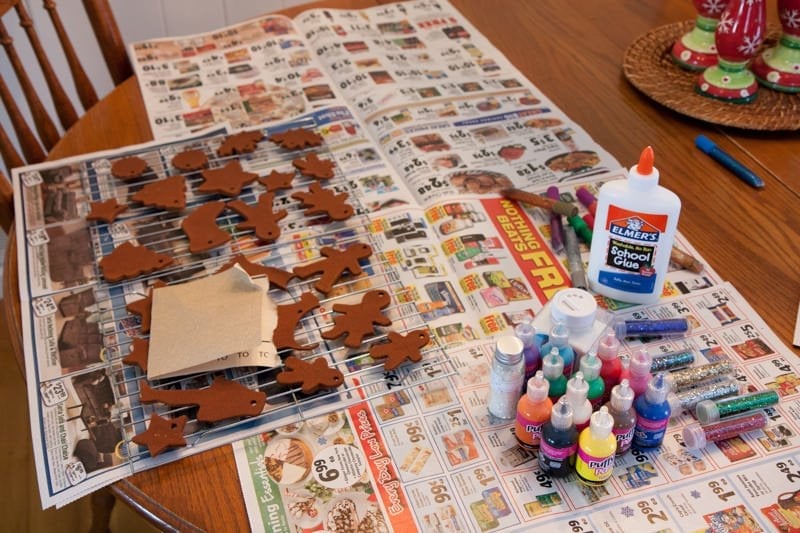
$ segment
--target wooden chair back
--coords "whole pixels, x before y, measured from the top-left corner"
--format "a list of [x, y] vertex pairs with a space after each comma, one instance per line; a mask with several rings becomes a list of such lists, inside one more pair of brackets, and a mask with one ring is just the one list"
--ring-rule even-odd
[[11, 182], [1, 171], [0, 174], [0, 229], [8, 235], [14, 216], [13, 189]]
[[[44, 49], [32, 20], [22, 0], [0, 0], [0, 43], [4, 48], [27, 104], [34, 126], [27, 123], [20, 109], [20, 103], [15, 102], [3, 74], [0, 78], [0, 97], [7, 112], [20, 148], [21, 155], [10, 139], [10, 133], [0, 129], [0, 153], [7, 168], [41, 162], [60, 138], [59, 130], [42, 103], [43, 96], [31, 82], [28, 70], [32, 66], [23, 64], [17, 51], [16, 44], [30, 46], [44, 78], [60, 124], [65, 132], [78, 118], [78, 114], [53, 69], [50, 58], [55, 56]], [[108, 0], [81, 0], [84, 6], [113, 81], [116, 86], [133, 74], [121, 35]], [[55, 0], [44, 0], [43, 3], [57, 35], [62, 53], [67, 63], [80, 101], [84, 111], [89, 109], [98, 99], [93, 85], [82, 66], [59, 15]], [[21, 24], [27, 37], [27, 42], [15, 43], [9, 35], [5, 25], [6, 21]], [[64, 8], [73, 8], [75, 1], [71, 1]]]

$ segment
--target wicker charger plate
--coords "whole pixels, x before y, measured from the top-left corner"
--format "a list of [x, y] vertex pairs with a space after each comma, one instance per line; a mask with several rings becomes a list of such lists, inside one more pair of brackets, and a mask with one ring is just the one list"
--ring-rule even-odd
[[[694, 85], [699, 74], [681, 69], [671, 59], [670, 50], [676, 39], [693, 28], [694, 21], [690, 20], [658, 27], [637, 38], [626, 50], [623, 60], [623, 70], [626, 77], [633, 86], [655, 101], [681, 114], [715, 124], [751, 130], [775, 131], [800, 129], [800, 96], [760, 87], [756, 99], [748, 104], [735, 104], [703, 96], [695, 92]], [[779, 35], [779, 29], [770, 28], [767, 44], [774, 43]]]

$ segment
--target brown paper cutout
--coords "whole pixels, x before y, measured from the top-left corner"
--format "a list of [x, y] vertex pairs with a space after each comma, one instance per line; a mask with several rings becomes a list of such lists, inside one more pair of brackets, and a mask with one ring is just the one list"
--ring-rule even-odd
[[181, 226], [184, 232], [189, 237], [189, 250], [193, 253], [202, 253], [222, 245], [231, 240], [231, 235], [218, 227], [216, 221], [217, 216], [225, 209], [225, 203], [221, 201], [213, 201], [201, 205], [193, 211], [182, 221]]
[[284, 361], [284, 370], [276, 375], [276, 382], [285, 385], [300, 385], [303, 393], [308, 394], [314, 394], [321, 388], [329, 389], [338, 387], [344, 383], [344, 377], [341, 371], [336, 368], [331, 368], [323, 357], [317, 357], [311, 362], [291, 356]]
[[236, 229], [247, 230], [252, 228], [258, 238], [267, 243], [271, 243], [278, 239], [281, 233], [281, 228], [277, 223], [288, 215], [287, 210], [283, 209], [273, 212], [274, 193], [267, 192], [260, 195], [255, 206], [251, 206], [240, 200], [235, 200], [228, 203], [229, 207], [246, 219], [236, 225]]
[[153, 251], [143, 246], [137, 246], [125, 241], [108, 255], [103, 257], [98, 263], [103, 277], [106, 281], [113, 282], [132, 278], [161, 269], [171, 264], [174, 260], [169, 256]]
[[146, 404], [159, 402], [172, 407], [177, 407], [195, 405], [199, 407], [197, 414], [197, 420], [201, 422], [215, 422], [236, 417], [248, 417], [260, 414], [266, 402], [266, 395], [262, 392], [252, 390], [237, 382], [222, 378], [215, 378], [211, 386], [204, 389], [176, 390], [169, 390], [155, 389], [149, 386], [146, 380], [140, 380], [139, 400]]
[[413, 362], [419, 362], [422, 358], [421, 349], [430, 342], [430, 337], [429, 332], [425, 329], [420, 329], [409, 332], [405, 335], [392, 331], [387, 334], [388, 343], [372, 345], [369, 350], [369, 355], [374, 359], [384, 359], [384, 369], [388, 371], [394, 369], [407, 360]]
[[347, 246], [345, 250], [339, 250], [327, 246], [320, 249], [320, 253], [324, 258], [306, 265], [295, 267], [292, 272], [303, 280], [317, 273], [321, 273], [320, 277], [314, 285], [317, 290], [326, 294], [332, 290], [333, 286], [344, 272], [348, 271], [355, 276], [363, 273], [358, 261], [371, 256], [373, 249], [366, 243], [355, 243]]
[[353, 348], [359, 348], [364, 337], [374, 333], [373, 325], [389, 326], [392, 322], [390, 318], [383, 315], [382, 310], [389, 306], [391, 299], [389, 293], [383, 290], [371, 290], [364, 294], [362, 301], [356, 304], [336, 304], [332, 306], [333, 311], [341, 314], [334, 317], [334, 326], [330, 329], [322, 332], [321, 336], [326, 339], [335, 339], [343, 335], [345, 336], [344, 345]]

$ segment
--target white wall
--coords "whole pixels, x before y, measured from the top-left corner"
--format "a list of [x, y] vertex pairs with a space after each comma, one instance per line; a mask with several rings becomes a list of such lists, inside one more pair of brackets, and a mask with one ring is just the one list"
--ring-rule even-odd
[[[306, 0], [111, 0], [111, 5], [125, 43], [157, 37], [177, 36], [211, 30], [269, 12], [302, 3]], [[113, 85], [80, 0], [57, 0], [60, 15], [86, 71], [95, 84], [95, 88], [100, 98], [112, 89]], [[55, 50], [52, 57], [53, 67], [80, 114], [82, 109], [72, 84], [71, 78], [65, 61], [59, 61], [61, 54], [54, 30], [41, 0], [23, 0], [46, 50]], [[15, 14], [10, 12], [2, 21], [13, 38], [34, 85], [45, 87], [44, 80]], [[27, 106], [4, 50], [0, 55], [0, 73], [23, 111], [27, 114]], [[6, 109], [0, 105], [0, 124], [13, 139], [14, 135]], [[43, 101], [55, 123], [60, 128], [51, 102], [43, 96]], [[9, 173], [0, 160], [0, 168]], [[46, 89], [42, 94], [47, 95]]]

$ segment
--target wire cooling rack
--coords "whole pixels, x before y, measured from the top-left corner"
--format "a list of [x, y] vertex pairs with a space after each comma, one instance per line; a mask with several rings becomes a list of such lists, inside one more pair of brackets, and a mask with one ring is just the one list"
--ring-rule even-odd
[[[73, 285], [89, 284], [82, 290], [71, 289], [70, 295], [84, 293], [82, 312], [86, 320], [96, 322], [102, 338], [102, 367], [78, 373], [72, 383], [109, 379], [115, 403], [88, 397], [81, 409], [86, 428], [94, 438], [101, 417], [115, 429], [119, 438], [114, 451], [114, 462], [134, 472], [292, 422], [321, 416], [359, 402], [373, 400], [389, 393], [429, 383], [453, 374], [440, 342], [431, 331], [431, 342], [422, 351], [422, 360], [388, 372], [368, 355], [369, 346], [383, 341], [390, 330], [402, 333], [428, 326], [415, 304], [399, 302], [397, 296], [408, 290], [397, 267], [383, 256], [380, 236], [385, 231], [406, 239], [423, 239], [429, 235], [426, 222], [405, 213], [384, 216], [367, 210], [354, 184], [336, 163], [334, 177], [322, 183], [324, 187], [349, 194], [348, 203], [354, 207], [355, 216], [339, 223], [324, 216], [306, 217], [300, 202], [291, 198], [292, 193], [306, 191], [313, 180], [296, 173], [291, 189], [275, 191], [274, 209], [287, 209], [288, 215], [278, 222], [282, 234], [274, 243], [264, 244], [249, 230], [235, 229], [243, 218], [228, 208], [217, 219], [217, 226], [232, 236], [229, 244], [204, 254], [192, 254], [180, 222], [198, 206], [219, 196], [197, 193], [196, 189], [203, 180], [199, 172], [184, 173], [188, 190], [186, 210], [174, 212], [132, 205], [115, 223], [92, 222], [90, 233], [94, 255], [93, 272]], [[139, 385], [146, 377], [140, 368], [123, 364], [135, 337], [145, 338], [138, 318], [127, 311], [126, 304], [146, 296], [156, 279], [174, 285], [212, 274], [240, 253], [252, 262], [287, 270], [320, 258], [320, 248], [327, 245], [339, 249], [356, 242], [370, 244], [374, 254], [361, 262], [362, 276], [344, 275], [326, 296], [314, 290], [315, 278], [291, 281], [286, 291], [272, 287], [268, 294], [278, 306], [296, 302], [304, 292], [312, 292], [320, 301], [319, 307], [303, 316], [295, 330], [295, 339], [304, 344], [320, 343], [312, 350], [292, 352], [303, 360], [323, 357], [345, 375], [345, 385], [306, 396], [299, 389], [276, 384], [275, 377], [282, 365], [266, 368], [247, 366], [148, 382], [154, 389], [205, 389], [219, 375], [266, 394], [266, 405], [261, 415], [211, 424], [196, 420], [197, 406], [172, 408], [160, 403], [144, 405], [139, 400]], [[212, 169], [237, 158], [245, 169], [265, 177], [271, 170], [294, 171], [290, 162], [315, 151], [322, 159], [337, 160], [329, 144], [297, 151], [287, 150], [265, 139], [274, 131], [292, 128], [322, 129], [311, 117], [281, 127], [263, 130], [266, 136], [253, 153], [221, 158], [215, 153], [225, 134], [219, 133], [187, 141], [174, 142], [83, 162], [81, 181], [84, 192], [93, 202], [115, 198], [122, 205], [142, 186], [175, 173], [169, 162], [174, 155], [188, 149], [204, 151]], [[324, 340], [320, 334], [332, 325], [334, 303], [355, 303], [369, 290], [382, 289], [392, 295], [392, 303], [384, 312], [392, 321], [391, 327], [379, 328], [358, 349], [346, 348], [340, 339]], [[103, 281], [96, 263], [126, 240], [173, 257], [173, 265], [148, 275], [111, 284]], [[154, 462], [146, 448], [130, 441], [145, 430], [152, 411], [168, 419], [186, 414], [189, 420], [183, 433], [188, 447], [165, 452]], [[146, 160], [150, 169], [132, 185], [122, 183], [109, 175], [114, 160], [133, 155]], [[246, 187], [237, 198], [252, 206], [266, 189], [258, 183]], [[282, 358], [292, 353], [287, 349], [279, 354]]]

